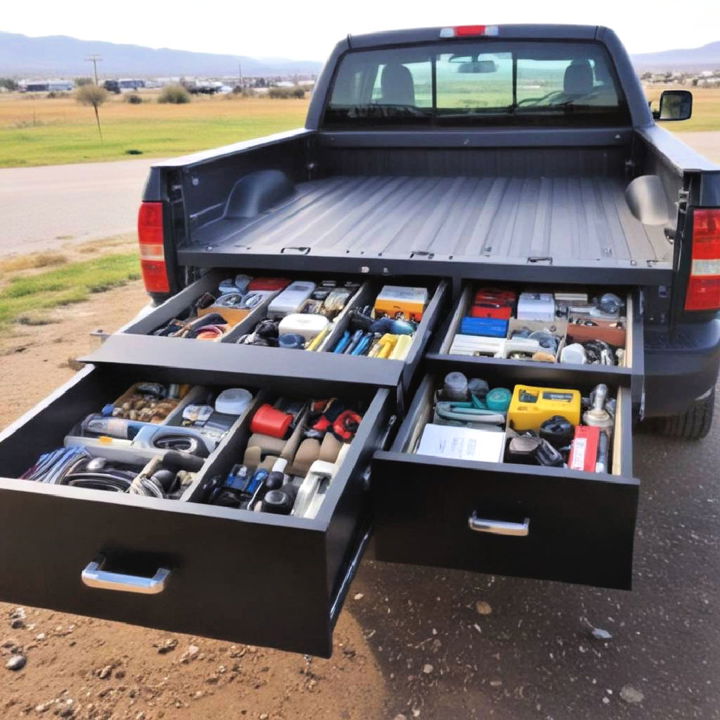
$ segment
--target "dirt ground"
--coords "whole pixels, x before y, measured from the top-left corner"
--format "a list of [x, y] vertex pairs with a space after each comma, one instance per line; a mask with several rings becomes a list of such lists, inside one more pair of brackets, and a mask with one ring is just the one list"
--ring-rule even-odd
[[[359, 626], [349, 613], [342, 613], [335, 636], [335, 651], [332, 660], [306, 659], [301, 656], [180, 635], [173, 635], [132, 626], [0, 603], [0, 718], [52, 716], [82, 718], [152, 720], [156, 718], [196, 718], [200, 717], [290, 719], [313, 717], [317, 720], [395, 717], [385, 707], [384, 680]], [[15, 419], [73, 374], [77, 358], [98, 344], [88, 333], [98, 327], [110, 332], [131, 318], [145, 304], [145, 294], [138, 281], [55, 313], [59, 322], [39, 327], [23, 327], [0, 340], [0, 399], [0, 429]], [[15, 672], [4, 667], [10, 657], [20, 651], [28, 658], [25, 668]]]

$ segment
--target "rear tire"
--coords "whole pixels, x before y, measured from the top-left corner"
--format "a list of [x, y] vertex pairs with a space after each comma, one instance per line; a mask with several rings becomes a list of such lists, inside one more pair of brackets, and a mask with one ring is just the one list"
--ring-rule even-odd
[[715, 388], [709, 394], [709, 395], [698, 401], [687, 411], [683, 414], [665, 418], [662, 422], [660, 429], [661, 434], [672, 437], [690, 440], [698, 440], [706, 437], [712, 426], [715, 401]]

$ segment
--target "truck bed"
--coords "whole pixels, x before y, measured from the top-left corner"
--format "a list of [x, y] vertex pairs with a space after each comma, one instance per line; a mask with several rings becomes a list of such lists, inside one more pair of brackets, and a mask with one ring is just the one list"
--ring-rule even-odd
[[509, 264], [551, 264], [556, 266], [672, 268], [672, 246], [665, 237], [662, 226], [642, 224], [632, 213], [625, 198], [625, 183], [620, 179], [604, 177], [469, 177], [337, 176], [297, 184], [293, 195], [252, 219], [219, 219], [203, 228], [203, 244], [211, 243], [214, 252], [276, 254], [284, 252], [301, 252], [310, 256], [361, 255], [365, 257], [401, 258], [431, 256], [437, 259]]

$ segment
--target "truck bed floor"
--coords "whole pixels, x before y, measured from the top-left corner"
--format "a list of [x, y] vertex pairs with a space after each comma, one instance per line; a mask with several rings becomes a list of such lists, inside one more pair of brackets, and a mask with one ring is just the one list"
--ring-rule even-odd
[[212, 242], [218, 250], [274, 253], [301, 249], [309, 255], [353, 255], [399, 257], [428, 254], [454, 260], [518, 264], [535, 263], [604, 267], [671, 267], [672, 249], [660, 226], [644, 225], [632, 215], [624, 197], [624, 184], [620, 179], [567, 177], [520, 178], [510, 177], [480, 178], [469, 177], [337, 176], [299, 184], [292, 196], [261, 215], [249, 220], [220, 220], [212, 225]]

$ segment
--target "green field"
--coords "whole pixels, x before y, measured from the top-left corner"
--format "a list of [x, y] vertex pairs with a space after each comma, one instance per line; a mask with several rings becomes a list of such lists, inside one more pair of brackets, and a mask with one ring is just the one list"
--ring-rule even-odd
[[307, 107], [307, 100], [222, 97], [200, 97], [185, 105], [164, 105], [154, 102], [150, 95], [143, 104], [133, 105], [114, 95], [100, 110], [104, 139], [100, 141], [92, 109], [78, 104], [72, 97], [50, 98], [14, 94], [0, 97], [0, 167], [30, 166], [95, 161], [130, 159], [134, 157], [169, 157], [214, 147], [303, 126]]

